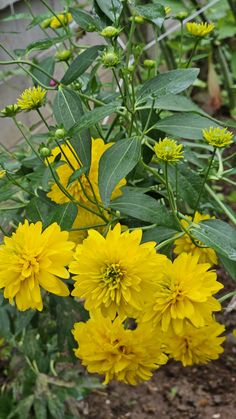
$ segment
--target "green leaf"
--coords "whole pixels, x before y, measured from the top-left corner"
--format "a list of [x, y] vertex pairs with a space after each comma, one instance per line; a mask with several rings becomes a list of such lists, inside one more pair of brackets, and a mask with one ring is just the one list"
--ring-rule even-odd
[[178, 137], [188, 139], [197, 140], [202, 138], [202, 129], [207, 129], [211, 127], [220, 127], [220, 125], [209, 119], [205, 117], [198, 115], [190, 113], [178, 113], [163, 119], [157, 123], [155, 127], [159, 130], [164, 132], [167, 134], [175, 136], [173, 137]]
[[63, 35], [65, 36], [47, 38], [40, 40], [34, 42], [29, 44], [26, 49], [26, 53], [28, 53], [35, 50], [44, 50], [49, 48], [54, 45], [64, 41], [67, 37], [67, 36]]
[[[155, 100], [154, 109], [158, 109], [175, 111], [182, 112], [190, 112], [200, 114], [204, 116], [208, 115], [190, 99], [184, 96], [172, 94], [167, 94], [169, 95], [159, 97]], [[151, 100], [146, 103], [146, 104], [141, 107], [143, 108], [151, 108], [152, 106], [152, 100]]]
[[83, 115], [80, 119], [69, 131], [69, 135], [71, 135], [72, 136], [81, 132], [85, 129], [93, 126], [101, 120], [112, 113], [117, 111], [120, 107], [121, 106], [119, 102], [113, 102], [109, 104], [99, 107], [97, 107]]
[[76, 205], [70, 202], [69, 203], [58, 205], [54, 212], [52, 216], [49, 224], [51, 224], [55, 222], [60, 226], [62, 230], [68, 230], [71, 228], [76, 217], [78, 212], [78, 209]]
[[92, 27], [96, 28], [98, 31], [102, 29], [101, 23], [100, 23], [99, 19], [93, 16], [88, 12], [84, 10], [80, 9], [78, 9], [70, 8], [70, 12], [72, 13], [74, 19], [83, 30], [90, 31]]
[[40, 14], [39, 16], [35, 16], [29, 24], [26, 29], [28, 30], [31, 29], [39, 24], [45, 20], [52, 17], [53, 16], [49, 13], [45, 13], [47, 14]]
[[159, 226], [152, 229], [144, 231], [142, 239], [143, 242], [151, 241], [155, 241], [158, 245], [159, 244], [168, 239], [175, 236], [179, 231], [175, 229], [161, 226]]
[[84, 74], [87, 69], [93, 64], [96, 59], [98, 55], [99, 51], [100, 51], [105, 48], [104, 47], [103, 45], [96, 45], [98, 46], [93, 46], [87, 49], [78, 56], [72, 63], [69, 67], [62, 79], [61, 82], [65, 85], [67, 85], [78, 79], [82, 74]]
[[30, 221], [36, 223], [34, 222], [40, 221], [45, 225], [47, 221], [48, 217], [48, 212], [49, 208], [47, 204], [43, 202], [40, 198], [36, 197], [34, 197], [27, 206], [26, 209], [26, 218]]
[[31, 395], [19, 401], [17, 405], [7, 417], [7, 419], [15, 418], [13, 417], [17, 414], [19, 418], [23, 418], [26, 419], [29, 417], [29, 413], [34, 400], [34, 395]]
[[51, 415], [54, 419], [64, 419], [64, 405], [55, 394], [51, 393], [47, 395], [47, 402], [49, 411]]
[[134, 9], [136, 13], [137, 14], [142, 16], [147, 20], [152, 22], [153, 23], [159, 25], [157, 26], [162, 26], [165, 16], [165, 11], [164, 7], [160, 4], [144, 4], [146, 5], [135, 6]]
[[11, 336], [11, 332], [10, 321], [8, 313], [8, 303], [4, 304], [3, 303], [0, 307], [0, 326], [1, 336], [5, 338], [5, 339], [9, 339]]
[[133, 217], [152, 224], [162, 225], [167, 226], [171, 226], [175, 225], [172, 217], [167, 210], [165, 206], [152, 197], [137, 191], [132, 191], [132, 188], [127, 188], [123, 187], [122, 190], [122, 195], [111, 202], [110, 205], [111, 208], [119, 211], [123, 214]]
[[68, 181], [67, 187], [69, 187], [73, 182], [78, 180], [82, 175], [88, 171], [89, 170], [85, 167], [82, 167], [82, 168], [75, 170], [70, 177]]
[[46, 401], [44, 397], [45, 396], [38, 397], [38, 396], [34, 399], [34, 403], [33, 403], [35, 418], [38, 419], [45, 419], [48, 417], [47, 412], [47, 408]]
[[183, 69], [173, 70], [160, 74], [149, 80], [148, 80], [142, 85], [137, 94], [138, 103], [142, 102], [146, 99], [158, 97], [163, 96], [170, 94], [177, 94], [183, 91], [193, 84], [197, 77], [200, 69], [194, 68], [191, 69]]
[[141, 142], [136, 138], [131, 139], [125, 139], [121, 140], [110, 147], [102, 156], [99, 163], [99, 189], [103, 202], [106, 207], [109, 206], [110, 199], [112, 192], [119, 181], [127, 175], [134, 167], [138, 162], [140, 158], [141, 152]]
[[220, 256], [219, 258], [225, 269], [234, 281], [236, 281], [236, 262], [229, 259], [228, 258], [221, 255]]
[[19, 335], [28, 325], [31, 321], [35, 314], [36, 314], [34, 310], [29, 310], [25, 312], [23, 312], [17, 311], [17, 316], [14, 323], [14, 333], [15, 335]]
[[[77, 93], [67, 88], [63, 88], [59, 87], [57, 94], [54, 101], [53, 110], [55, 118], [58, 124], [62, 124], [67, 131], [78, 122], [81, 118], [84, 113], [82, 106], [81, 99]], [[74, 149], [83, 165], [89, 169], [91, 160], [91, 138], [90, 134], [88, 130], [84, 130], [81, 132], [81, 136], [77, 135], [74, 136], [69, 140]]]
[[31, 13], [16, 13], [14, 14], [13, 14], [2, 19], [0, 19], [0, 22], [7, 22], [19, 20], [29, 20], [33, 17], [29, 14]]
[[206, 245], [214, 249], [216, 252], [232, 261], [236, 261], [236, 230], [224, 221], [214, 219], [201, 222], [191, 229], [192, 234], [199, 240]]
[[122, 2], [119, 0], [95, 0], [95, 2], [104, 14], [113, 22], [118, 22], [120, 16], [123, 8]]
[[[54, 57], [47, 57], [37, 64], [41, 67], [41, 68], [48, 72], [53, 77], [54, 70], [55, 64]], [[36, 68], [32, 68], [31, 71], [32, 74], [41, 82], [45, 85], [47, 85], [49, 86], [51, 78], [49, 77], [38, 69]]]

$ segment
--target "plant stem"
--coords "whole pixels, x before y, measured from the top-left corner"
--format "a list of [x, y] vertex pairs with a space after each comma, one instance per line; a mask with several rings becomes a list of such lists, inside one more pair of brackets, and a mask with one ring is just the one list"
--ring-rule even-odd
[[183, 45], [183, 39], [184, 27], [182, 19], [181, 21], [181, 28], [180, 41], [179, 56], [179, 61], [178, 66], [181, 67], [182, 61]]
[[49, 131], [50, 129], [50, 128], [46, 120], [43, 115], [39, 109], [38, 107], [36, 110], [38, 114], [47, 128]]
[[219, 302], [221, 303], [230, 298], [235, 296], [236, 294], [236, 290], [234, 291], [232, 291], [230, 292], [218, 299]]
[[37, 151], [35, 150], [30, 141], [26, 136], [20, 125], [16, 119], [14, 115], [12, 118], [15, 124], [19, 130], [23, 137], [26, 141], [29, 146], [34, 154], [36, 155], [39, 160], [43, 163], [43, 160]]
[[201, 187], [198, 197], [194, 210], [193, 215], [193, 220], [195, 215], [195, 214], [198, 208], [198, 206], [200, 202], [204, 188], [205, 184], [207, 181], [210, 170], [216, 153], [216, 148], [214, 148], [209, 164], [207, 170], [202, 184]]
[[236, 224], [236, 219], [229, 209], [226, 207], [224, 203], [220, 200], [215, 192], [206, 184], [205, 183], [205, 188], [207, 191], [213, 198], [223, 210], [228, 217], [232, 222], [235, 226]]
[[197, 38], [197, 39], [192, 50], [188, 61], [186, 65], [186, 69], [187, 68], [189, 67], [191, 63], [195, 53], [197, 49], [198, 45], [200, 41], [200, 38]]
[[165, 240], [155, 247], [156, 250], [158, 250], [172, 242], [181, 237], [185, 234], [185, 232], [181, 232], [179, 233], [174, 236], [170, 238]]

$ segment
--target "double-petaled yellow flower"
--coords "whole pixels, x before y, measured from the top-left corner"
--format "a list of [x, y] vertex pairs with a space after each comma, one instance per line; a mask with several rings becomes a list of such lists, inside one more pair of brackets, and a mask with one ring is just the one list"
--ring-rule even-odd
[[156, 254], [155, 248], [156, 242], [149, 242], [141, 244], [142, 230], [140, 229], [130, 232], [129, 231], [121, 232], [121, 227], [118, 223], [113, 230], [110, 230], [105, 238], [95, 230], [88, 230], [88, 238], [85, 239], [82, 245], [77, 246], [75, 256], [75, 261], [70, 264], [70, 272], [74, 273], [75, 286], [72, 295], [85, 299], [85, 308], [89, 310], [100, 309], [104, 315], [114, 319], [117, 314], [136, 317], [135, 314], [143, 309], [145, 301], [151, 298], [157, 273], [162, 270], [162, 266], [166, 259], [165, 256]]
[[202, 130], [203, 137], [209, 145], [212, 145], [213, 147], [222, 148], [227, 146], [233, 143], [233, 138], [234, 134], [226, 129], [226, 128], [215, 127], [210, 127], [207, 131], [207, 129]]
[[[184, 252], [193, 255], [198, 256], [199, 263], [208, 263], [211, 265], [217, 264], [217, 256], [214, 250], [210, 248], [202, 247], [198, 247], [194, 244], [189, 235], [185, 234], [183, 236], [174, 241], [174, 254], [178, 255]], [[202, 221], [212, 219], [209, 214], [201, 214], [197, 211], [192, 222], [197, 223]], [[182, 227], [188, 228], [188, 224], [187, 220], [181, 220]], [[188, 216], [188, 217], [191, 222], [192, 218]]]
[[181, 144], [176, 144], [178, 143], [174, 140], [167, 137], [155, 144], [154, 149], [156, 155], [159, 160], [172, 164], [172, 163], [176, 163], [181, 159], [183, 158], [183, 145]]
[[28, 111], [33, 109], [37, 109], [43, 105], [45, 97], [47, 92], [39, 86], [37, 87], [29, 88], [24, 91], [18, 99], [17, 102], [18, 107], [22, 110], [24, 110]]
[[41, 311], [43, 307], [41, 292], [40, 288], [60, 296], [68, 296], [69, 292], [67, 286], [58, 278], [69, 279], [69, 274], [66, 268], [72, 258], [74, 243], [68, 241], [68, 232], [62, 231], [56, 222], [42, 231], [42, 223], [30, 224], [26, 219], [23, 224], [20, 223], [15, 233], [10, 237], [5, 237], [4, 243], [0, 248], [0, 288], [4, 288], [4, 297], [8, 299], [13, 304], [14, 298], [18, 309], [23, 311], [31, 308]]
[[52, 17], [50, 21], [50, 27], [54, 29], [56, 29], [60, 28], [65, 25], [68, 25], [72, 20], [72, 14], [70, 13], [61, 13], [56, 16]]
[[93, 317], [86, 323], [76, 323], [74, 326], [73, 335], [79, 346], [75, 351], [75, 355], [82, 360], [82, 364], [86, 366], [89, 372], [94, 373], [98, 373], [105, 376], [104, 384], [107, 384], [110, 380], [114, 379], [125, 382], [127, 384], [135, 385], [141, 382], [149, 380], [152, 376], [152, 371], [158, 368], [167, 362], [167, 356], [163, 354], [162, 347], [162, 335], [156, 333], [156, 331], [145, 325], [138, 325], [135, 330], [124, 329], [123, 318], [118, 317], [113, 321], [108, 318], [104, 318], [101, 314], [97, 313], [91, 316]]
[[153, 298], [147, 304], [144, 315], [144, 321], [149, 321], [153, 320], [155, 324], [161, 324], [162, 331], [167, 332], [172, 326], [175, 333], [181, 333], [187, 321], [191, 322], [195, 327], [201, 327], [205, 325], [211, 317], [213, 311], [219, 311], [221, 307], [220, 303], [212, 296], [216, 293], [224, 286], [217, 281], [217, 277], [215, 271], [208, 271], [210, 264], [198, 264], [198, 257], [183, 253], [175, 259], [173, 263], [168, 259], [164, 261], [159, 271], [156, 275], [155, 282], [156, 290], [153, 294]]
[[164, 351], [177, 361], [181, 361], [184, 366], [199, 364], [205, 364], [212, 360], [216, 360], [223, 351], [223, 349], [221, 345], [225, 339], [225, 337], [219, 337], [225, 330], [224, 326], [212, 319], [209, 323], [202, 327], [198, 328], [194, 327], [190, 323], [186, 323], [180, 335], [177, 335], [171, 331], [165, 335], [164, 340], [166, 347]]
[[204, 37], [206, 36], [214, 30], [215, 26], [213, 23], [210, 23], [210, 24], [206, 22], [204, 23], [188, 22], [186, 25], [187, 31], [192, 35], [198, 37]]

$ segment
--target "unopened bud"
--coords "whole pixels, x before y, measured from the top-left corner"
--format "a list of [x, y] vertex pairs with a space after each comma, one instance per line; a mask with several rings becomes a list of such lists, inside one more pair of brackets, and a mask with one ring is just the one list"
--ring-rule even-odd
[[119, 29], [116, 28], [112, 26], [108, 26], [104, 28], [100, 33], [100, 35], [105, 37], [108, 38], [112, 38], [118, 36], [119, 32], [120, 32]]
[[5, 117], [11, 117], [15, 116], [18, 112], [20, 112], [21, 109], [19, 108], [17, 104], [7, 105], [4, 109], [3, 108], [0, 112], [1, 115], [0, 116]]
[[155, 61], [150, 59], [146, 59], [145, 61], [144, 59], [143, 65], [147, 68], [151, 69], [155, 67]]
[[48, 18], [44, 20], [40, 23], [40, 27], [43, 29], [45, 29], [49, 27], [51, 22], [51, 18]]
[[55, 57], [57, 59], [60, 61], [66, 61], [71, 57], [72, 53], [70, 50], [66, 49], [59, 51], [56, 52]]
[[55, 136], [57, 139], [61, 139], [65, 137], [66, 136], [66, 132], [64, 128], [58, 128], [55, 132]]
[[103, 65], [108, 68], [116, 66], [120, 61], [118, 54], [112, 50], [108, 50], [103, 53], [101, 60]]
[[42, 146], [44, 147], [40, 148], [39, 153], [40, 151], [40, 156], [44, 158], [49, 157], [51, 155], [51, 151], [48, 147]]

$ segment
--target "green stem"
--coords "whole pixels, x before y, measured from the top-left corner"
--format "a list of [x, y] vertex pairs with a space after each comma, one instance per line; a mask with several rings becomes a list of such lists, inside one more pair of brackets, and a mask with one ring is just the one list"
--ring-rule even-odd
[[218, 299], [219, 302], [221, 303], [230, 298], [235, 296], [236, 295], [236, 291], [232, 291], [230, 292]]
[[95, 225], [91, 225], [83, 227], [77, 228], [72, 228], [68, 230], [70, 231], [82, 231], [90, 229], [93, 229], [101, 227], [105, 227], [108, 225], [106, 224], [99, 224]]
[[200, 38], [197, 38], [197, 39], [194, 46], [192, 50], [188, 61], [186, 65], [186, 69], [187, 68], [189, 67], [191, 63], [195, 53], [199, 44], [200, 40]]
[[35, 150], [30, 141], [26, 136], [23, 130], [22, 130], [20, 125], [16, 119], [14, 115], [12, 118], [15, 124], [19, 130], [25, 140], [31, 149], [32, 151], [43, 164], [43, 160], [37, 151]]
[[129, 61], [130, 56], [132, 52], [132, 41], [135, 29], [135, 22], [136, 21], [132, 20], [130, 29], [129, 34], [128, 43], [127, 41], [126, 50], [126, 67], [128, 67]]
[[175, 235], [175, 236], [165, 240], [155, 247], [156, 250], [158, 250], [164, 247], [170, 243], [171, 243], [177, 239], [181, 237], [186, 233], [184, 232], [182, 232]]
[[202, 184], [201, 187], [198, 197], [194, 210], [193, 215], [193, 220], [195, 215], [195, 214], [197, 210], [201, 199], [205, 184], [206, 184], [211, 167], [216, 153], [216, 148], [214, 148], [209, 164], [207, 170]]
[[220, 200], [215, 192], [206, 184], [205, 183], [205, 188], [207, 191], [218, 204], [222, 209], [228, 217], [232, 222], [235, 226], [236, 224], [236, 218], [234, 216], [221, 200]]
[[179, 62], [178, 64], [180, 68], [182, 63], [183, 45], [183, 39], [184, 27], [182, 19], [181, 22], [181, 26], [180, 41], [179, 56]]
[[49, 131], [50, 129], [50, 128], [46, 120], [43, 115], [39, 109], [38, 107], [36, 110], [38, 114], [47, 128]]

